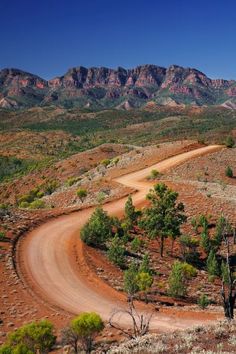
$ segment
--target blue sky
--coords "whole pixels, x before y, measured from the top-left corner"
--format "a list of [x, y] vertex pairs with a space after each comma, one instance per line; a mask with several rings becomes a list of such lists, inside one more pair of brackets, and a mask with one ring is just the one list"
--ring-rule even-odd
[[77, 0], [0, 0], [0, 44], [1, 48], [0, 63], [0, 68], [9, 67], [15, 67], [35, 73], [45, 78], [50, 78], [65, 73], [69, 67], [78, 66], [103, 66], [114, 67], [121, 66], [128, 68], [145, 63], [166, 66], [173, 64], [197, 68], [213, 78], [236, 78], [236, 0], [230, 0], [169, 0], [162, 1], [156, 0], [89, 0], [85, 1]]

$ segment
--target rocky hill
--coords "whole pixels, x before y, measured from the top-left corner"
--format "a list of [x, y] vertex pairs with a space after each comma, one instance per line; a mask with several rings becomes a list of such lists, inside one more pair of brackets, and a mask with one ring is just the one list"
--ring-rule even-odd
[[232, 80], [231, 81], [220, 79], [210, 79], [203, 73], [195, 69], [182, 67], [173, 65], [168, 68], [161, 67], [154, 65], [143, 65], [132, 69], [126, 69], [119, 67], [116, 69], [111, 69], [103, 67], [91, 67], [93, 68], [78, 67], [70, 69], [63, 76], [57, 77], [47, 81], [35, 75], [16, 69], [4, 69], [0, 71], [0, 107], [7, 108], [31, 107], [41, 105], [60, 105], [68, 108], [75, 106], [87, 108], [103, 108], [116, 107], [128, 110], [137, 107], [145, 105], [150, 101], [155, 102], [160, 105], [169, 105], [173, 106], [184, 105], [222, 105], [227, 108], [231, 109], [235, 109], [236, 105], [236, 81]]

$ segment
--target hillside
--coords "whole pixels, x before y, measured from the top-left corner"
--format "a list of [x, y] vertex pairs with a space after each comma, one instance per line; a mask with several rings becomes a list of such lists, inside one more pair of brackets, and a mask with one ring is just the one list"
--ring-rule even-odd
[[205, 74], [195, 69], [189, 68], [185, 68], [175, 65], [166, 68], [153, 65], [143, 65], [130, 69], [125, 69], [120, 67], [113, 69], [102, 67], [96, 67], [86, 68], [81, 66], [69, 69], [64, 75], [51, 79], [47, 81], [35, 75], [16, 69], [4, 69], [0, 71], [0, 107], [8, 109], [13, 109], [24, 107], [42, 106], [51, 104], [68, 108], [73, 107], [94, 108], [98, 109], [115, 107], [127, 110], [137, 107], [144, 106], [147, 102], [152, 101], [159, 105], [169, 106], [194, 105], [200, 106], [205, 105], [222, 105], [229, 109], [235, 109], [236, 85], [236, 81], [233, 80], [213, 79], [208, 78]]

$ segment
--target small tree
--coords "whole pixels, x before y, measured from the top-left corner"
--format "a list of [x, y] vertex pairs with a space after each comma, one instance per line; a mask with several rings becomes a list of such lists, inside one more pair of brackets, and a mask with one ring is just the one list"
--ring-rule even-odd
[[186, 295], [186, 281], [183, 267], [182, 266], [181, 262], [176, 261], [172, 266], [171, 272], [170, 274], [168, 284], [169, 282], [169, 294], [174, 297], [182, 297]]
[[108, 215], [102, 208], [98, 207], [99, 208], [96, 208], [94, 212], [88, 221], [81, 230], [81, 238], [87, 245], [94, 246], [100, 246], [100, 247], [104, 246], [107, 240], [112, 237], [112, 219]]
[[124, 289], [127, 293], [128, 295], [128, 299], [133, 305], [133, 298], [135, 294], [139, 291], [139, 287], [137, 282], [137, 278], [138, 268], [134, 261], [132, 262], [129, 267], [124, 273]]
[[79, 188], [81, 189], [78, 189], [76, 193], [82, 203], [83, 203], [85, 198], [87, 197], [88, 193], [86, 189], [85, 189]]
[[219, 267], [214, 250], [211, 250], [207, 259], [207, 271], [210, 276], [218, 276], [219, 274]]
[[56, 338], [53, 333], [53, 325], [48, 321], [43, 320], [37, 323], [35, 322], [25, 325], [10, 333], [7, 338], [7, 346], [11, 349], [11, 353], [17, 352], [22, 353], [37, 353], [38, 351], [41, 353], [48, 353], [51, 349], [55, 342]]
[[183, 261], [191, 263], [196, 262], [198, 261], [199, 255], [197, 251], [197, 246], [198, 248], [199, 243], [197, 239], [192, 237], [188, 235], [181, 235], [179, 240], [180, 242], [181, 251], [182, 255]]
[[115, 236], [112, 240], [107, 253], [108, 255], [109, 260], [113, 263], [117, 265], [121, 268], [123, 268], [125, 263], [125, 249], [122, 240], [117, 236], [119, 235], [115, 235]]
[[137, 284], [140, 291], [144, 292], [145, 296], [145, 300], [146, 304], [148, 302], [147, 295], [148, 290], [150, 289], [153, 283], [153, 278], [149, 273], [145, 272], [139, 272], [137, 276]]
[[104, 324], [101, 318], [97, 313], [93, 312], [88, 313], [84, 312], [86, 313], [81, 313], [79, 316], [72, 320], [71, 325], [73, 332], [77, 334], [83, 350], [87, 353], [91, 353], [91, 351], [93, 347], [93, 343], [95, 338], [104, 328]]
[[147, 195], [147, 199], [151, 202], [151, 206], [145, 209], [143, 217], [141, 224], [147, 232], [150, 238], [154, 238], [159, 237], [161, 242], [160, 253], [163, 257], [164, 243], [165, 238], [171, 237], [174, 241], [176, 237], [180, 236], [180, 226], [186, 221], [186, 217], [184, 214], [184, 205], [181, 203], [177, 203], [178, 194], [170, 189], [164, 184], [160, 182], [160, 184], [155, 185], [153, 190]]
[[200, 244], [203, 249], [207, 255], [209, 255], [211, 248], [211, 241], [209, 235], [208, 230], [206, 230], [201, 233], [201, 237]]
[[131, 245], [131, 249], [133, 252], [137, 252], [140, 251], [141, 247], [142, 247], [144, 242], [140, 238], [136, 237], [132, 240]]
[[203, 309], [207, 308], [210, 303], [210, 302], [207, 295], [205, 294], [201, 294], [200, 298], [198, 300], [198, 304], [201, 309]]
[[150, 262], [149, 255], [150, 254], [146, 253], [143, 258], [139, 268], [139, 272], [142, 272], [147, 273], [151, 275], [152, 275], [152, 271], [150, 267]]
[[128, 223], [129, 223], [131, 228], [137, 223], [138, 213], [136, 210], [134, 205], [133, 204], [132, 198], [130, 194], [125, 204], [125, 218]]
[[233, 171], [231, 167], [229, 166], [228, 165], [225, 171], [225, 175], [230, 178], [234, 177], [233, 176]]

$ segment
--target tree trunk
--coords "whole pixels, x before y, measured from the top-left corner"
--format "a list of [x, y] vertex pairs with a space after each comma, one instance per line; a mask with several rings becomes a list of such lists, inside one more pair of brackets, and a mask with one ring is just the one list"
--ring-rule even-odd
[[235, 300], [236, 300], [235, 296], [229, 295], [227, 299], [224, 300], [224, 310], [225, 316], [228, 320], [232, 320], [234, 317], [234, 312]]

